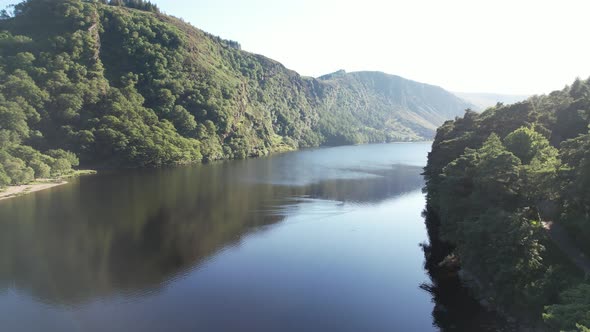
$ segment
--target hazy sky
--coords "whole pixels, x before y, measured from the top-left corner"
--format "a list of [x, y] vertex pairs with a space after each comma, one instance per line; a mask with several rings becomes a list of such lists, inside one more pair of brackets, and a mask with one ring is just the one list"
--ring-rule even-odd
[[[342, 69], [349, 71], [378, 70], [415, 80], [438, 85], [453, 91], [490, 92], [521, 94], [546, 93], [571, 83], [577, 76], [587, 78], [590, 74], [590, 45], [588, 41], [590, 5], [589, 0], [499, 0], [489, 1], [467, 0], [367, 0], [357, 1], [335, 0], [298, 0], [294, 1], [266, 0], [156, 0], [160, 8], [166, 13], [183, 18], [197, 27], [222, 37], [240, 42], [244, 50], [262, 54], [279, 61], [303, 75], [316, 76]], [[0, 0], [1, 6], [15, 0]]]

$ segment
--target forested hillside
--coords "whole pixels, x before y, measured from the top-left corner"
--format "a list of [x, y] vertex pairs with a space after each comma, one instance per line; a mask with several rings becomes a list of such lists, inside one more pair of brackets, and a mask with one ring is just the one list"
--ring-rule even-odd
[[341, 71], [318, 78], [326, 91], [320, 109], [320, 128], [326, 139], [332, 144], [346, 144], [362, 142], [396, 141], [432, 139], [437, 127], [445, 121], [463, 113], [464, 110], [472, 106], [441, 88], [409, 80], [380, 72], [358, 72], [348, 73]]
[[553, 221], [567, 230], [576, 247], [590, 254], [590, 138], [588, 126], [590, 122], [590, 80], [575, 80], [570, 87], [541, 96], [534, 96], [523, 102], [505, 106], [499, 105], [479, 114], [469, 111], [461, 118], [446, 122], [437, 132], [425, 171], [429, 212], [437, 217], [429, 227], [438, 231], [437, 238], [451, 245], [450, 254], [459, 259], [463, 269], [477, 295], [511, 313], [523, 313], [538, 319], [542, 317], [551, 330], [572, 330], [587, 331], [590, 326], [590, 284], [585, 282], [581, 270], [571, 263], [571, 257], [561, 252], [548, 236], [541, 222]]
[[156, 6], [139, 0], [97, 1], [66, 0], [27, 0], [15, 6], [13, 14], [2, 13], [0, 21], [0, 186], [29, 182], [33, 179], [66, 173], [80, 161], [86, 167], [138, 167], [177, 164], [265, 155], [271, 152], [321, 145], [430, 139], [442, 121], [462, 113], [469, 105], [443, 89], [380, 73], [339, 73], [318, 79], [304, 77], [265, 57], [242, 51], [238, 43], [210, 35], [180, 20], [160, 13]]

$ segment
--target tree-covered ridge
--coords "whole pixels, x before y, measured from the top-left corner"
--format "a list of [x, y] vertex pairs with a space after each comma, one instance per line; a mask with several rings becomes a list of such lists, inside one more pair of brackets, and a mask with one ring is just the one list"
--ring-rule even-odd
[[539, 318], [544, 310], [543, 318], [552, 329], [586, 331], [590, 326], [590, 306], [586, 295], [588, 286], [583, 280], [581, 274], [548, 238], [542, 225], [542, 221], [554, 221], [567, 229], [579, 248], [590, 254], [590, 136], [590, 80], [577, 79], [571, 86], [547, 95], [532, 97], [523, 102], [507, 106], [499, 104], [480, 114], [468, 111], [463, 117], [447, 122], [439, 128], [425, 169], [428, 207], [438, 218], [439, 237], [454, 247], [453, 254], [460, 259], [463, 268], [473, 276], [474, 286], [478, 294], [509, 310], [530, 313]]
[[[22, 183], [49, 174], [68, 172], [65, 155], [72, 166], [77, 164], [76, 157], [84, 165], [94, 167], [132, 167], [155, 166], [265, 155], [271, 152], [329, 144], [348, 144], [429, 139], [436, 126], [470, 106], [441, 88], [424, 85], [379, 73], [344, 74], [338, 79], [318, 79], [303, 77], [268, 58], [242, 51], [238, 43], [210, 35], [180, 20], [163, 14], [148, 1], [132, 0], [105, 1], [59, 0], [27, 0], [14, 7], [14, 16], [0, 18], [0, 121], [3, 176], [0, 185]], [[396, 89], [404, 90], [396, 95]]]
[[155, 12], [160, 12], [159, 8], [154, 4], [149, 1], [141, 0], [100, 0], [101, 3], [116, 6], [125, 6], [131, 8], [148, 11]]

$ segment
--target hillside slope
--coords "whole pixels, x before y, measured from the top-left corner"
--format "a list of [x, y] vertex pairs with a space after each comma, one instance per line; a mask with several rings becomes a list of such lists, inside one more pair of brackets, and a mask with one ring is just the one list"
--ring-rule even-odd
[[380, 73], [359, 73], [331, 75], [319, 79], [303, 77], [271, 59], [241, 50], [238, 43], [210, 35], [178, 19], [159, 13], [156, 7], [135, 0], [126, 2], [141, 10], [118, 5], [108, 5], [100, 1], [64, 0], [28, 0], [16, 5], [13, 16], [0, 19], [0, 142], [1, 184], [22, 183], [37, 177], [65, 172], [80, 159], [83, 164], [95, 167], [130, 167], [153, 166], [265, 155], [271, 152], [327, 144], [343, 144], [430, 139], [437, 125], [463, 112], [469, 105], [443, 89]]
[[[430, 234], [435, 238], [431, 243], [446, 243], [451, 252], [446, 253], [460, 262], [476, 295], [512, 314], [528, 316], [545, 322], [551, 331], [587, 331], [590, 326], [590, 286], [583, 274], [586, 260], [572, 255], [581, 251], [590, 256], [590, 80], [577, 80], [568, 88], [545, 95], [532, 97], [522, 102], [510, 105], [497, 105], [481, 113], [467, 112], [464, 117], [446, 123], [438, 129], [425, 171], [428, 208]], [[556, 240], [555, 232], [557, 228], [565, 230]], [[553, 223], [556, 227], [548, 231], [542, 226]]]
[[[337, 136], [337, 133], [347, 133], [350, 127], [359, 128], [360, 137], [343, 137], [342, 143], [360, 141], [399, 141], [408, 140], [431, 139], [437, 127], [445, 121], [463, 114], [464, 110], [473, 106], [439, 87], [408, 80], [401, 77], [380, 72], [359, 72], [347, 73], [342, 71], [319, 77], [320, 83], [329, 87], [330, 92], [325, 95], [323, 112], [320, 121], [322, 132], [329, 137]], [[338, 119], [347, 119], [338, 126], [332, 127], [330, 122]], [[366, 133], [374, 132], [376, 136], [362, 136], [363, 127]]]

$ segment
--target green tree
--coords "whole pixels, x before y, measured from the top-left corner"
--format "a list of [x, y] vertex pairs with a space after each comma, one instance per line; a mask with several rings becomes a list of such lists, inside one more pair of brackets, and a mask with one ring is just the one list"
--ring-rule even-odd
[[590, 285], [586, 284], [580, 284], [563, 292], [560, 296], [560, 303], [552, 305], [546, 307], [542, 318], [551, 326], [556, 329], [569, 331], [576, 330], [582, 332], [590, 330]]
[[189, 113], [185, 108], [179, 105], [175, 105], [171, 113], [170, 117], [174, 125], [183, 136], [195, 136], [195, 131], [197, 127], [197, 123], [195, 120], [194, 116]]
[[544, 152], [550, 147], [549, 142], [547, 139], [533, 129], [525, 127], [521, 127], [508, 135], [504, 140], [505, 147], [519, 158], [523, 164], [530, 164], [533, 158], [539, 154]]

